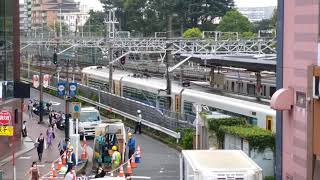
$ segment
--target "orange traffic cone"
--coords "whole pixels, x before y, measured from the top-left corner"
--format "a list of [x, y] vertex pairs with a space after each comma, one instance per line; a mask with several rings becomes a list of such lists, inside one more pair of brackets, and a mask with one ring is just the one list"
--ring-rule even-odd
[[63, 165], [62, 162], [61, 158], [60, 156], [58, 163], [57, 170], [60, 171]]
[[138, 145], [135, 157], [135, 162], [137, 163], [141, 163], [141, 150], [140, 145]]
[[51, 167], [51, 171], [54, 177], [58, 176], [57, 175], [57, 172], [55, 170], [54, 163], [52, 163]]
[[126, 174], [132, 175], [130, 174], [132, 174], [132, 170], [131, 165], [129, 160], [127, 163]]
[[62, 164], [65, 165], [66, 165], [66, 151], [65, 151], [62, 156]]
[[133, 154], [131, 158], [131, 166], [132, 168], [136, 168], [137, 166], [137, 164], [135, 162], [135, 155]]
[[118, 177], [124, 177], [124, 173], [123, 166], [121, 163], [119, 172]]
[[88, 145], [84, 144], [84, 147], [82, 149], [81, 160], [83, 160], [83, 161], [87, 160], [87, 150], [86, 146]]
[[52, 170], [50, 170], [50, 173], [49, 180], [54, 180], [54, 175]]

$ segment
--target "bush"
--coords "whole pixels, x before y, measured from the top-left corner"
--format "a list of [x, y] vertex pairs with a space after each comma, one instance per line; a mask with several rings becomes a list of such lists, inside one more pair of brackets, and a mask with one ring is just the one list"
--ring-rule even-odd
[[246, 126], [221, 126], [219, 130], [219, 134], [224, 137], [225, 134], [229, 134], [232, 135], [248, 140], [250, 148], [251, 149], [255, 149], [261, 152], [268, 148], [272, 149], [274, 153], [275, 147], [275, 135], [270, 131], [258, 127], [250, 126], [252, 125], [248, 125]]
[[202, 38], [202, 31], [198, 28], [191, 28], [187, 29], [183, 34], [183, 37], [186, 38]]
[[193, 139], [194, 133], [193, 129], [185, 129], [180, 132], [181, 134], [181, 145], [183, 148], [184, 149], [193, 149]]
[[275, 177], [273, 176], [268, 176], [264, 177], [264, 180], [275, 180]]
[[254, 37], [257, 35], [255, 33], [251, 32], [243, 32], [242, 34], [241, 32], [241, 37], [245, 39], [249, 39]]

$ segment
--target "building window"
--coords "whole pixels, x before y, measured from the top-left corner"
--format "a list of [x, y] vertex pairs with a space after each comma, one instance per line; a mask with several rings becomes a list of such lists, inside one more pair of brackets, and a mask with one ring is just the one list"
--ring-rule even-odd
[[0, 81], [4, 81], [13, 80], [13, 49], [12, 45], [13, 39], [13, 7], [14, 1], [10, 0], [0, 0]]

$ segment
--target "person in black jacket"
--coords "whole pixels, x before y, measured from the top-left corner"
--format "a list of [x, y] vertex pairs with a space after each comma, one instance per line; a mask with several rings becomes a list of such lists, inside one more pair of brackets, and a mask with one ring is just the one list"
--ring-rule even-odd
[[42, 133], [40, 133], [40, 135], [37, 139], [36, 141], [37, 151], [39, 159], [40, 163], [42, 159], [42, 156], [44, 148], [45, 142], [44, 137]]
[[106, 173], [103, 168], [101, 163], [100, 165], [99, 163], [98, 169], [97, 167], [97, 171], [95, 177], [96, 178], [101, 178], [105, 176], [106, 174]]

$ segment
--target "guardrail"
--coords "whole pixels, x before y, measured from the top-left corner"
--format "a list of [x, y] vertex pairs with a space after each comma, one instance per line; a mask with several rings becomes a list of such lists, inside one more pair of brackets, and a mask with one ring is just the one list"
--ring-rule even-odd
[[[108, 110], [112, 109], [112, 113], [113, 112], [133, 121], [137, 121], [137, 117], [131, 114], [118, 109], [109, 105], [106, 105], [100, 102], [98, 102], [83, 96], [78, 96], [80, 100], [87, 102], [91, 104], [99, 107], [103, 109]], [[177, 141], [178, 142], [181, 137], [181, 136], [180, 132], [177, 132], [173, 130], [162, 126], [153, 122], [150, 122], [154, 116], [148, 119], [150, 120], [142, 118], [142, 124], [156, 130], [166, 134], [170, 136], [175, 138]], [[129, 99], [120, 97], [106, 92], [101, 91], [97, 89], [91, 87], [87, 87], [83, 85], [80, 86], [85, 87], [94, 91], [99, 91], [99, 93], [103, 93], [108, 95], [109, 96], [114, 96], [117, 98], [119, 98], [125, 101], [133, 101]], [[31, 83], [31, 80], [25, 78], [21, 78], [21, 80]], [[52, 86], [49, 86], [48, 89], [57, 90], [57, 88]], [[178, 123], [185, 124], [187, 123], [178, 121], [174, 123]], [[135, 102], [134, 100], [135, 103], [141, 104], [143, 104], [139, 102]], [[147, 113], [149, 112], [144, 112]]]

